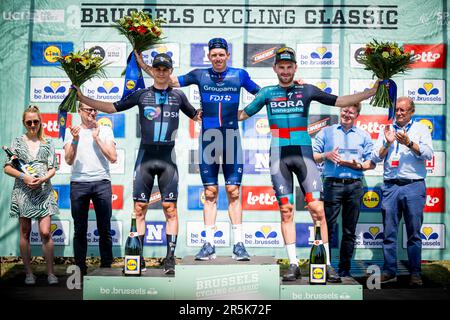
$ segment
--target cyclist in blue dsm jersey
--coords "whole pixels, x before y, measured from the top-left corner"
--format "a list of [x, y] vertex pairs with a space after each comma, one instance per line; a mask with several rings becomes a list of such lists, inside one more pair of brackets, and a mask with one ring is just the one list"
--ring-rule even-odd
[[[193, 108], [182, 91], [169, 87], [170, 77], [173, 70], [171, 58], [165, 54], [158, 54], [153, 61], [154, 85], [149, 88], [139, 90], [129, 95], [123, 100], [113, 103], [97, 101], [84, 96], [78, 88], [78, 99], [94, 108], [104, 112], [111, 113], [125, 111], [137, 105], [139, 109], [139, 116], [141, 131], [141, 143], [135, 165], [133, 184], [133, 191], [134, 209], [136, 213], [138, 234], [142, 244], [145, 236], [145, 218], [151, 193], [155, 178], [158, 177], [158, 185], [161, 194], [163, 210], [166, 218], [167, 254], [164, 260], [164, 270], [166, 274], [174, 274], [175, 258], [174, 254], [178, 231], [177, 199], [178, 193], [178, 173], [174, 149], [175, 137], [179, 122], [179, 110], [194, 120], [200, 120], [201, 112]], [[142, 258], [141, 266], [145, 269], [145, 263]]]
[[299, 184], [304, 194], [308, 209], [314, 222], [318, 220], [321, 221], [321, 234], [327, 253], [327, 277], [329, 282], [339, 282], [340, 278], [330, 265], [328, 238], [327, 228], [322, 198], [322, 182], [313, 158], [313, 153], [310, 138], [307, 131], [310, 102], [314, 100], [327, 105], [342, 107], [355, 104], [374, 95], [378, 86], [378, 82], [373, 88], [362, 93], [338, 97], [324, 92], [311, 84], [294, 84], [293, 80], [297, 67], [294, 49], [284, 47], [277, 51], [273, 68], [279, 80], [279, 85], [263, 87], [252, 103], [239, 113], [239, 120], [244, 120], [260, 111], [266, 104], [268, 118], [272, 136], [270, 152], [270, 168], [272, 184], [276, 194], [280, 208], [282, 233], [290, 262], [290, 266], [283, 279], [287, 281], [293, 281], [300, 277], [300, 273], [296, 251], [296, 231], [293, 216], [293, 173], [296, 174]]
[[[237, 119], [241, 88], [245, 88], [248, 92], [255, 94], [260, 90], [259, 86], [251, 80], [247, 72], [243, 69], [228, 67], [227, 62], [230, 57], [227, 41], [221, 38], [215, 38], [210, 40], [208, 44], [209, 50], [208, 57], [212, 64], [212, 68], [195, 69], [185, 75], [177, 77], [172, 77], [172, 86], [176, 87], [193, 85], [197, 85], [200, 92], [202, 111], [202, 128], [199, 146], [200, 172], [205, 191], [204, 219], [206, 234], [206, 241], [200, 251], [196, 256], [196, 260], [206, 260], [215, 258], [214, 236], [217, 211], [218, 187], [218, 179], [219, 167], [221, 166], [224, 175], [228, 200], [228, 210], [232, 225], [234, 245], [233, 250], [233, 259], [244, 261], [250, 258], [243, 244], [242, 227], [242, 207], [240, 201], [240, 187], [243, 169], [243, 159]], [[137, 55], [137, 60], [142, 69], [152, 76], [151, 68], [144, 63], [141, 56]]]

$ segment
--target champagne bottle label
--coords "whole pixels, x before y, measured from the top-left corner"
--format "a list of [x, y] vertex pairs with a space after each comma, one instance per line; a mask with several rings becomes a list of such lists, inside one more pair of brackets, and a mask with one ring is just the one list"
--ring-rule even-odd
[[323, 244], [323, 241], [321, 240], [314, 240], [313, 245], [318, 246]]
[[129, 235], [130, 238], [138, 237], [138, 233], [136, 232], [130, 232]]
[[310, 282], [313, 283], [326, 283], [326, 265], [324, 264], [311, 264], [310, 267]]
[[126, 255], [125, 258], [125, 268], [124, 273], [127, 274], [140, 274], [140, 256], [138, 255]]

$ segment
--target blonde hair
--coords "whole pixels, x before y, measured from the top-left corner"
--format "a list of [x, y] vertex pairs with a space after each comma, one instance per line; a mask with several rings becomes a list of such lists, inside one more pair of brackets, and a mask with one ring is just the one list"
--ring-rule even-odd
[[47, 142], [43, 129], [42, 120], [41, 114], [39, 108], [36, 106], [31, 105], [27, 107], [23, 113], [22, 117], [22, 121], [25, 126], [25, 118], [27, 113], [35, 113], [38, 117], [40, 122], [39, 127], [37, 134], [38, 139], [42, 142], [45, 143]]

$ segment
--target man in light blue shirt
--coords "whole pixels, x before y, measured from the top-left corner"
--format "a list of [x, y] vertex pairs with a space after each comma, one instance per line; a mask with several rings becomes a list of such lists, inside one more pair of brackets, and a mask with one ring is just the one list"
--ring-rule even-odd
[[342, 108], [340, 115], [340, 123], [323, 129], [316, 135], [315, 142], [313, 146], [314, 160], [318, 163], [324, 162], [324, 206], [328, 229], [328, 239], [331, 239], [340, 212], [342, 207], [342, 219], [343, 235], [341, 241], [338, 273], [339, 277], [350, 277], [351, 261], [354, 249], [356, 227], [359, 217], [361, 201], [363, 194], [363, 185], [362, 181], [363, 171], [376, 166], [370, 160], [373, 145], [370, 135], [365, 131], [353, 125], [359, 115], [362, 105], [358, 104]]
[[425, 183], [426, 173], [425, 161], [433, 158], [432, 138], [428, 128], [420, 122], [413, 122], [411, 118], [415, 111], [414, 101], [407, 97], [400, 97], [397, 101], [395, 113], [395, 124], [385, 127], [384, 135], [380, 134], [372, 156], [373, 162], [380, 162], [384, 160], [384, 183], [382, 187], [382, 209], [384, 233], [383, 249], [384, 257], [384, 263], [381, 283], [395, 282], [397, 269], [397, 234], [400, 220], [403, 214], [407, 233], [407, 251], [411, 276], [410, 281], [411, 286], [422, 286], [421, 271], [421, 259], [422, 241], [420, 237], [420, 233], [423, 221], [423, 211], [426, 199], [426, 187]]

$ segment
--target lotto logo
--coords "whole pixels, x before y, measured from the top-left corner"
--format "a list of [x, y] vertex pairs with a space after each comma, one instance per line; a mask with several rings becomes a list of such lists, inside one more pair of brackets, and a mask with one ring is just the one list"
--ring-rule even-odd
[[267, 186], [260, 186], [258, 187], [242, 187], [242, 191], [243, 207], [244, 210], [277, 210], [279, 209], [277, 200], [274, 192], [272, 187]]
[[377, 139], [381, 131], [382, 132], [383, 131], [385, 127], [388, 122], [387, 116], [381, 116], [375, 115], [377, 116], [369, 115], [360, 115], [357, 120], [355, 124], [355, 125], [363, 130], [367, 131], [370, 135], [372, 139]]
[[443, 188], [427, 188], [426, 195], [426, 201], [425, 205], [424, 212], [437, 212], [444, 213], [445, 211], [445, 189]]
[[404, 47], [405, 52], [410, 52], [413, 58], [414, 63], [410, 66], [413, 68], [445, 68], [445, 44], [405, 44]]

